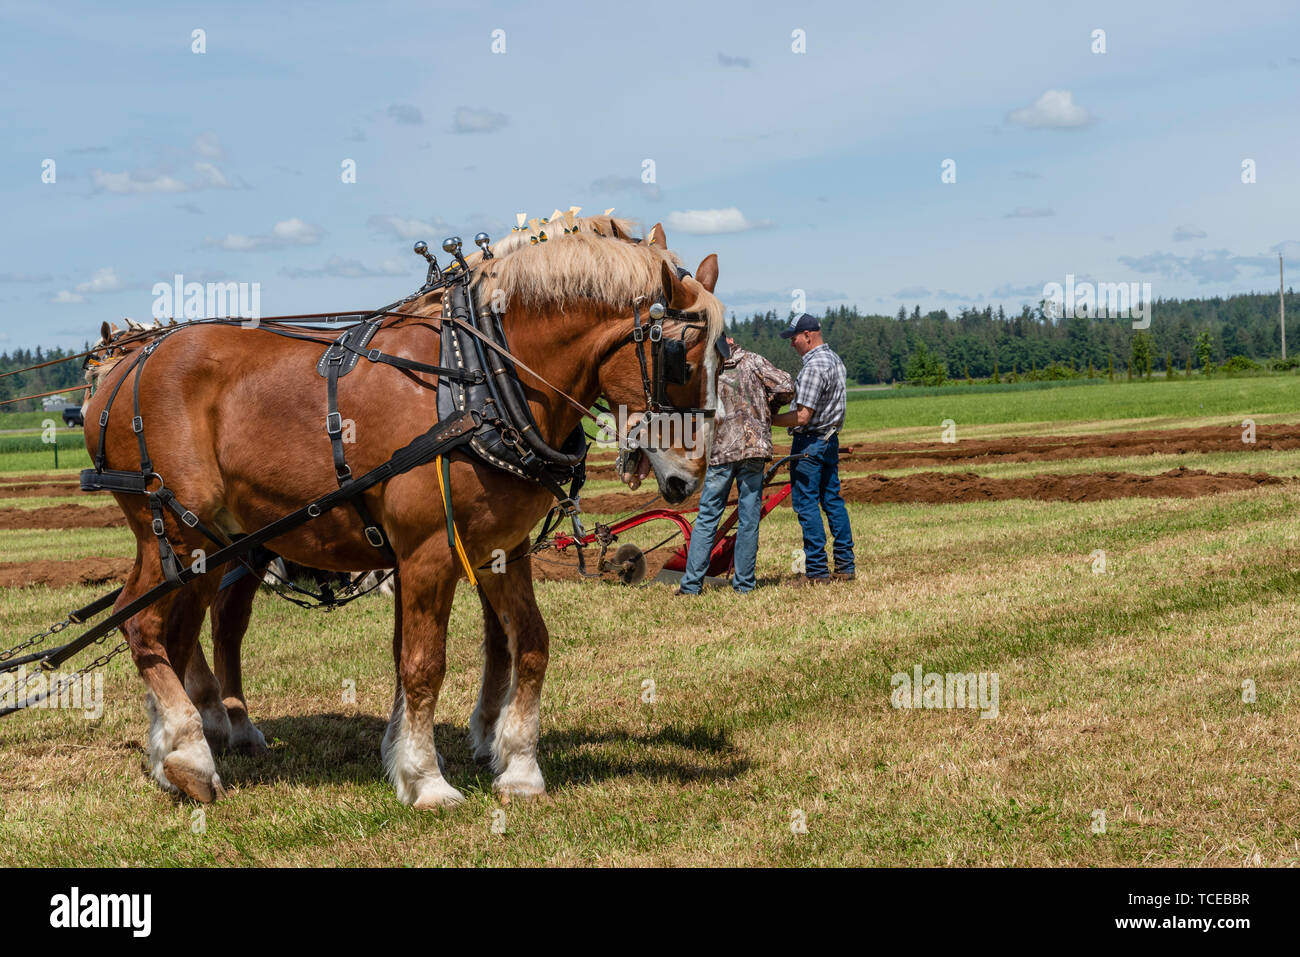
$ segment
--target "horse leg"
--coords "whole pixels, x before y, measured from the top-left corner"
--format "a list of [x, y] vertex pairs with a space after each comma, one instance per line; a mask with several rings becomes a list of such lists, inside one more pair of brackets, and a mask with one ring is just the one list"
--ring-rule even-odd
[[268, 750], [263, 734], [249, 719], [245, 695], [242, 687], [241, 648], [249, 624], [253, 602], [259, 587], [261, 574], [249, 573], [218, 593], [211, 607], [211, 618], [214, 664], [230, 726], [229, 747], [262, 754]]
[[[494, 730], [510, 687], [512, 671], [512, 657], [508, 635], [481, 584], [477, 593], [482, 606], [484, 622], [484, 659], [482, 683], [477, 702], [469, 722], [469, 737], [475, 761], [490, 765], [494, 756], [493, 742]], [[526, 539], [507, 559], [516, 558], [519, 552], [528, 546]]]
[[196, 640], [187, 665], [184, 677], [184, 687], [192, 702], [196, 707], [201, 717], [204, 735], [214, 755], [222, 753], [230, 746], [232, 734], [232, 723], [222, 700], [220, 683], [208, 664], [201, 642]]
[[[180, 680], [188, 665], [210, 594], [206, 596], [199, 581], [180, 592], [169, 594], [129, 619], [122, 627], [134, 661], [147, 688], [146, 706], [150, 716], [149, 757], [154, 779], [166, 790], [179, 790], [194, 799], [208, 804], [224, 793], [204, 731], [202, 719]], [[119, 609], [164, 580], [158, 560], [140, 548], [137, 552], [137, 561], [116, 604]]]
[[385, 767], [401, 802], [422, 809], [454, 805], [464, 801], [464, 796], [444, 779], [441, 760], [434, 745], [434, 714], [446, 667], [446, 630], [458, 575], [445, 547], [440, 554], [431, 545], [402, 562], [398, 598], [399, 632], [395, 633], [394, 648], [400, 681], [390, 722], [381, 746]]
[[492, 769], [498, 775], [492, 786], [502, 798], [539, 796], [545, 793], [545, 783], [536, 759], [540, 727], [540, 699], [549, 653], [549, 634], [534, 597], [530, 559], [525, 557], [507, 564], [505, 574], [486, 574], [480, 578], [480, 587], [505, 635], [512, 668], [512, 675], [496, 720], [490, 747]]

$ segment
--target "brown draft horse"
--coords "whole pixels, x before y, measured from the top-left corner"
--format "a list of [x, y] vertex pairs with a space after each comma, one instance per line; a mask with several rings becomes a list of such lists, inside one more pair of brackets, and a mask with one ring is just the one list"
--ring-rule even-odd
[[[203, 523], [230, 536], [257, 529], [336, 486], [324, 425], [325, 383], [313, 370], [322, 347], [239, 326], [197, 325], [163, 341], [144, 367], [140, 390], [141, 414], [155, 470]], [[591, 228], [532, 245], [519, 233], [498, 244], [494, 260], [471, 257], [479, 300], [504, 304], [503, 324], [512, 352], [551, 384], [588, 406], [600, 397], [633, 411], [645, 408], [642, 381], [634, 347], [628, 342], [633, 304], [665, 297], [671, 307], [705, 315], [708, 333], [687, 332], [689, 381], [668, 391], [680, 406], [713, 406], [723, 308], [711, 291], [717, 279], [716, 256], [703, 261], [695, 278], [678, 279], [666, 249], [595, 234]], [[483, 685], [469, 727], [477, 756], [488, 758], [496, 775], [494, 790], [505, 798], [539, 795], [546, 789], [537, 761], [541, 689], [548, 659], [548, 634], [533, 594], [527, 536], [552, 503], [544, 489], [459, 452], [452, 454], [451, 487], [456, 521], [470, 563], [480, 567], [500, 548], [508, 555], [504, 573], [478, 576], [485, 625]], [[398, 560], [394, 653], [398, 679], [392, 714], [382, 745], [383, 761], [401, 802], [424, 808], [460, 803], [464, 797], [445, 780], [433, 740], [434, 711], [445, 671], [445, 634], [461, 563], [448, 545], [435, 469], [426, 464], [367, 491], [366, 505], [385, 530]], [[248, 720], [239, 679], [238, 646], [214, 648], [217, 677], [191, 687], [204, 709], [196, 707], [185, 687], [203, 617], [216, 596], [222, 569], [214, 569], [131, 618], [122, 628], [148, 691], [150, 762], [157, 782], [204, 802], [223, 794], [205, 731], [229, 728], [229, 743], [258, 745], [262, 738]], [[436, 378], [363, 361], [340, 386], [340, 411], [356, 425], [347, 457], [357, 475], [379, 465], [436, 419]], [[355, 511], [341, 507], [267, 545], [293, 561], [334, 570], [370, 569], [385, 562], [366, 540]], [[667, 500], [680, 501], [696, 490], [707, 464], [708, 426], [701, 451], [674, 437], [643, 455]], [[398, 356], [437, 362], [439, 334], [435, 303], [420, 303], [407, 316], [387, 322], [371, 345]], [[163, 580], [149, 509], [139, 496], [114, 493], [137, 539], [137, 560], [118, 601], [119, 608]], [[551, 388], [520, 374], [542, 438], [557, 447], [581, 416]], [[138, 450], [129, 415], [115, 408], [105, 437], [109, 468], [138, 469]], [[115, 380], [125, 374], [137, 342], [96, 369], [87, 414], [97, 420]], [[181, 556], [212, 547], [205, 538], [166, 515], [167, 535]], [[87, 430], [90, 452], [97, 452], [98, 430]]]

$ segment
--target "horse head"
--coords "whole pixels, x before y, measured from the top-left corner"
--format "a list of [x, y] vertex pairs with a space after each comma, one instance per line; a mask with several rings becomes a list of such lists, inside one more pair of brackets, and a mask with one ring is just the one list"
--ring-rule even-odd
[[[717, 375], [722, 360], [717, 348], [723, 325], [723, 307], [713, 294], [718, 275], [717, 255], [708, 256], [697, 269], [695, 277], [680, 274], [666, 257], [661, 266], [662, 295], [658, 301], [668, 307], [663, 319], [660, 360], [665, 366], [661, 408], [647, 407], [647, 376], [653, 377], [653, 344], [647, 341], [639, 345], [647, 362], [644, 375], [635, 342], [625, 345], [603, 363], [598, 376], [603, 394], [620, 407], [617, 417], [621, 453], [618, 470], [623, 481], [635, 490], [653, 468], [662, 497], [671, 505], [683, 501], [699, 488], [707, 468], [713, 429]], [[643, 324], [651, 315], [649, 302], [637, 303]]]

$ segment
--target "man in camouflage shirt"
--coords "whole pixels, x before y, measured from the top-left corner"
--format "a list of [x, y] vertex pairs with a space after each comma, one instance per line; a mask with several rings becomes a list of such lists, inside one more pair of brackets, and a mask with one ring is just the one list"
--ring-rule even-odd
[[731, 338], [727, 339], [731, 354], [718, 374], [717, 393], [718, 401], [710, 458], [697, 516], [691, 536], [686, 569], [676, 594], [699, 594], [708, 566], [718, 525], [734, 480], [738, 491], [738, 523], [734, 555], [733, 590], [742, 594], [756, 588], [755, 570], [762, 501], [762, 484], [766, 461], [772, 460], [771, 420], [773, 412], [794, 398], [794, 382], [789, 374], [776, 368], [759, 354], [740, 349]]

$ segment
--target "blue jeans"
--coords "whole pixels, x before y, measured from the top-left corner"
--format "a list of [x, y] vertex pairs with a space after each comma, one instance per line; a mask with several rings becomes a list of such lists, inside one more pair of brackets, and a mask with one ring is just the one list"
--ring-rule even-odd
[[827, 577], [826, 538], [821, 512], [825, 511], [834, 541], [833, 550], [836, 571], [843, 574], [854, 573], [854, 545], [849, 518], [840, 490], [838, 470], [838, 435], [822, 438], [814, 435], [794, 434], [790, 453], [807, 456], [791, 462], [792, 504], [802, 528], [806, 576], [812, 578]]
[[756, 587], [755, 574], [759, 523], [761, 515], [764, 461], [757, 457], [734, 462], [710, 466], [707, 470], [698, 513], [691, 535], [685, 572], [680, 583], [682, 593], [698, 594], [707, 570], [717, 529], [734, 480], [738, 493], [738, 517], [732, 586], [737, 593], [747, 593]]

